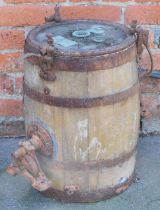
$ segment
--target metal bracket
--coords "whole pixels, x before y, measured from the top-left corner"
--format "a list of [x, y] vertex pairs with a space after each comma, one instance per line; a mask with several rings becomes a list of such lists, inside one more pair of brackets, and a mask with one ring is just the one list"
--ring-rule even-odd
[[48, 22], [58, 22], [56, 23], [61, 22], [60, 8], [60, 6], [56, 5], [54, 9], [54, 13], [55, 11], [54, 15], [47, 17], [45, 17], [45, 21]]
[[43, 57], [39, 57], [39, 62], [40, 70], [39, 75], [41, 79], [49, 81], [54, 81], [56, 80], [56, 76], [54, 71], [53, 70], [53, 60], [51, 58], [44, 56], [45, 57], [41, 56]]
[[44, 191], [50, 188], [51, 187], [51, 183], [47, 178], [42, 169], [36, 155], [36, 152], [39, 152], [48, 157], [52, 155], [53, 145], [51, 145], [50, 138], [47, 133], [43, 128], [40, 128], [36, 125], [31, 125], [29, 126], [27, 135], [32, 137], [31, 138], [31, 139], [27, 141], [21, 142], [19, 143], [19, 147], [12, 155], [12, 156], [14, 163], [10, 165], [7, 169], [7, 172], [12, 175], [15, 175], [20, 174], [26, 178], [31, 184], [33, 187], [39, 191]]

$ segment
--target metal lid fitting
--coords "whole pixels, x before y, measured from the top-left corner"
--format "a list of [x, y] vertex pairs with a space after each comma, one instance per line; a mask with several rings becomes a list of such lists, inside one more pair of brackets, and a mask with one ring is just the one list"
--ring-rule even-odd
[[51, 22], [37, 27], [30, 32], [26, 40], [25, 48], [25, 52], [40, 53], [48, 41], [48, 33], [53, 41], [56, 51], [53, 55], [78, 57], [85, 56], [92, 56], [108, 54], [120, 51], [134, 44], [135, 40], [135, 36], [131, 34], [129, 30], [126, 26], [119, 24], [110, 23], [105, 21], [97, 20], [68, 20], [70, 21], [56, 22]]
[[145, 47], [148, 52], [151, 63], [151, 69], [142, 73], [139, 77], [150, 75], [153, 69], [153, 59], [148, 46], [148, 31], [142, 29], [141, 27], [137, 26], [137, 21], [133, 20], [130, 28], [126, 27], [125, 25], [112, 23], [100, 20], [77, 20], [61, 21], [60, 8], [56, 5], [54, 15], [46, 18], [47, 23], [32, 30], [27, 37], [25, 45], [25, 53], [32, 54], [32, 56], [28, 56], [29, 61], [41, 67], [40, 77], [46, 80], [55, 81], [56, 79], [55, 70], [77, 71], [77, 66], [80, 71], [92, 71], [112, 68], [123, 64], [137, 57], [137, 63], [141, 58], [142, 53], [144, 48]]

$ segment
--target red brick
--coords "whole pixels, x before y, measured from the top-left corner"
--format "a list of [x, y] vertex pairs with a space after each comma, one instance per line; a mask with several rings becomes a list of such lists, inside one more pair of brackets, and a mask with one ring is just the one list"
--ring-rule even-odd
[[160, 2], [160, 0], [135, 0], [135, 2], [143, 3], [148, 2], [153, 2], [151, 3]]
[[144, 77], [141, 81], [140, 83], [141, 87], [141, 92], [144, 93], [160, 93], [160, 83], [159, 79], [157, 79], [150, 77]]
[[0, 54], [0, 72], [18, 71], [21, 71], [22, 69], [22, 61], [20, 59], [22, 55], [21, 53], [9, 53], [5, 54]]
[[6, 99], [0, 99], [0, 116], [22, 116], [22, 100]]
[[[26, 6], [20, 6], [16, 7], [14, 6], [10, 6], [0, 7], [0, 25], [3, 26], [23, 26], [36, 25], [44, 23], [44, 17], [53, 14], [53, 10], [54, 8], [50, 6], [42, 6], [28, 5]], [[101, 19], [113, 21], [118, 21], [120, 17], [121, 10], [120, 7], [114, 6], [68, 6], [66, 7], [61, 7], [62, 18], [65, 19], [75, 19], [80, 18]]]
[[105, 2], [121, 2], [119, 3], [124, 2], [129, 2], [133, 0], [102, 0]]
[[[141, 67], [145, 69], [149, 69], [150, 67], [150, 60], [147, 52], [145, 50], [142, 55], [142, 58], [140, 63]], [[156, 52], [153, 52], [152, 50], [152, 54], [154, 66], [154, 70], [160, 70], [160, 53]]]
[[131, 23], [131, 21], [135, 19], [137, 20], [139, 24], [160, 24], [160, 5], [135, 5], [131, 6], [128, 6], [125, 13], [125, 20], [127, 23]]
[[8, 6], [0, 7], [0, 25], [3, 26], [23, 26], [36, 25], [44, 23], [44, 20], [45, 16], [53, 14], [53, 8], [55, 7], [43, 6], [27, 5], [25, 6]]
[[[86, 2], [85, 0], [69, 0], [72, 2]], [[88, 2], [93, 3], [91, 2], [95, 3], [97, 1], [95, 0], [88, 0], [87, 2]]]
[[22, 49], [24, 45], [24, 31], [20, 30], [0, 30], [0, 50], [9, 49]]
[[12, 78], [9, 76], [5, 74], [1, 75], [0, 76], [0, 94], [5, 94], [5, 93], [9, 94], [13, 94], [14, 90], [13, 78]]
[[152, 115], [157, 116], [155, 115], [160, 116], [160, 96], [159, 96], [156, 94], [142, 94], [141, 97], [143, 109], [147, 111], [152, 113]]
[[[129, 2], [129, 0], [103, 0], [103, 2]], [[72, 2], [86, 2], [85, 0], [69, 0]], [[96, 0], [88, 0], [87, 2], [96, 2]]]
[[52, 3], [64, 2], [66, 0], [5, 0], [6, 3], [44, 3], [42, 2], [47, 3], [53, 2]]
[[149, 46], [150, 48], [154, 48], [155, 47], [154, 40], [154, 35], [152, 31], [149, 31]]
[[61, 9], [61, 12], [63, 19], [81, 19], [79, 18], [86, 19], [100, 19], [112, 21], [116, 22], [117, 21], [120, 19], [121, 10], [120, 7], [116, 6], [70, 6], [66, 7], [62, 7]]
[[19, 76], [21, 77], [17, 77], [15, 81], [15, 93], [18, 94], [22, 94], [23, 90], [23, 76]]

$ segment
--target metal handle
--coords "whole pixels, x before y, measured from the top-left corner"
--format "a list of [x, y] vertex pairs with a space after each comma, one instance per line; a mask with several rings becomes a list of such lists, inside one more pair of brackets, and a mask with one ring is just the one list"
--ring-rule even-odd
[[14, 164], [10, 165], [7, 169], [7, 172], [12, 175], [16, 175], [20, 173], [22, 175], [30, 182], [33, 187], [39, 191], [44, 191], [50, 188], [51, 184], [51, 183], [47, 178], [41, 168], [38, 160], [36, 156], [36, 152], [39, 148], [43, 147], [43, 144], [41, 140], [38, 136], [34, 135], [32, 135], [32, 137], [29, 141], [25, 141], [21, 143], [20, 143], [19, 147], [12, 155], [13, 161], [14, 159]]
[[149, 71], [145, 71], [147, 70], [143, 71], [140, 75], [139, 73], [139, 78], [141, 78], [145, 76], [151, 76], [151, 74], [153, 70], [153, 59], [150, 49], [147, 47], [149, 46], [144, 44], [145, 47], [147, 51], [150, 58], [150, 67]]
[[[139, 72], [139, 79], [140, 79], [145, 76], [151, 76], [151, 74], [153, 70], [153, 58], [150, 50], [148, 45], [149, 33], [147, 30], [145, 30], [139, 26], [137, 28], [137, 21], [135, 20], [133, 20], [131, 24], [131, 26], [130, 30], [131, 34], [135, 36], [136, 38], [137, 56], [139, 61], [141, 59], [142, 53], [144, 48], [142, 47], [145, 47], [149, 55], [150, 59], [150, 63], [151, 65], [149, 70], [144, 70]], [[144, 108], [141, 93], [140, 95], [140, 114], [142, 118], [148, 118], [152, 116], [152, 114]]]
[[149, 55], [150, 59], [150, 69], [148, 71], [146, 70], [140, 72], [139, 74], [139, 78], [141, 78], [145, 76], [151, 76], [151, 74], [153, 70], [153, 58], [150, 50], [148, 44], [149, 37], [149, 33], [148, 30], [144, 30], [143, 28], [139, 26], [137, 28], [137, 21], [135, 20], [133, 20], [131, 24], [131, 26], [130, 30], [131, 34], [135, 35], [136, 39], [136, 43], [137, 51], [138, 60], [141, 60], [141, 58], [143, 50], [143, 46], [145, 47]]

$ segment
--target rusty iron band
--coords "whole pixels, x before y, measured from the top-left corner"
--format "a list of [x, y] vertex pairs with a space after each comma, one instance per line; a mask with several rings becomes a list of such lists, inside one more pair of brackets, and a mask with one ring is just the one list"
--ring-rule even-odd
[[130, 97], [136, 94], [139, 89], [139, 83], [137, 82], [131, 87], [123, 91], [110, 95], [102, 96], [94, 98], [64, 98], [47, 95], [44, 94], [32, 89], [26, 84], [24, 84], [24, 90], [26, 95], [30, 98], [36, 101], [46, 104], [59, 107], [70, 108], [87, 108], [101, 106], [109, 105], [121, 102], [126, 100]]
[[73, 170], [77, 171], [82, 170], [96, 170], [104, 168], [112, 168], [118, 165], [120, 165], [127, 161], [133, 156], [136, 154], [136, 146], [127, 153], [123, 153], [118, 156], [118, 157], [111, 159], [95, 161], [79, 162], [72, 161], [64, 162], [66, 161], [60, 162], [54, 162], [54, 167], [55, 167], [62, 170]]
[[68, 195], [66, 191], [62, 191], [52, 188], [49, 189], [43, 192], [42, 193], [46, 196], [52, 198], [56, 198], [54, 199], [66, 202], [72, 202], [76, 203], [85, 202], [95, 202], [103, 200], [108, 199], [121, 193], [127, 189], [132, 183], [135, 179], [135, 172], [132, 173], [132, 174], [124, 183], [116, 185], [116, 186], [104, 189], [100, 189], [92, 192], [75, 192], [71, 195]]
[[[117, 53], [118, 52], [124, 49], [128, 48], [128, 46], [129, 46], [136, 42], [136, 38], [135, 38], [134, 34], [131, 34], [130, 29], [124, 25], [115, 23], [107, 22], [109, 21], [90, 19], [83, 19], [79, 20], [63, 20], [62, 22], [54, 23], [54, 27], [55, 26], [61, 27], [68, 26], [71, 24], [79, 24], [84, 23], [87, 25], [88, 23], [97, 24], [106, 24], [112, 26], [113, 26], [118, 29], [118, 28], [122, 31], [127, 35], [125, 39], [119, 43], [119, 44], [104, 48], [104, 49], [87, 50], [84, 52], [75, 52], [69, 51], [69, 50], [62, 53], [60, 52], [56, 52], [56, 54], [58, 57], [62, 55], [62, 56], [75, 57], [79, 57], [94, 56], [108, 54], [115, 52]], [[42, 47], [42, 43], [38, 41], [37, 41], [36, 37], [40, 32], [45, 31], [48, 27], [48, 29], [53, 27], [53, 22], [46, 25], [44, 24], [35, 28], [32, 30], [31, 30], [26, 39], [25, 46], [25, 52], [40, 53], [41, 47]]]
[[[136, 59], [136, 47], [134, 42], [131, 46], [118, 52], [96, 56], [77, 57], [59, 56], [55, 57], [52, 60], [53, 65], [52, 66], [52, 71], [62, 71], [81, 72], [85, 72], [101, 70], [105, 70], [109, 69], [114, 68], [127, 63], [135, 59]], [[43, 57], [35, 54], [35, 55], [27, 57], [28, 62], [32, 63], [33, 65], [37, 65], [41, 67], [41, 62]], [[27, 52], [29, 50], [26, 50], [26, 54]], [[46, 62], [48, 62], [47, 59]]]

